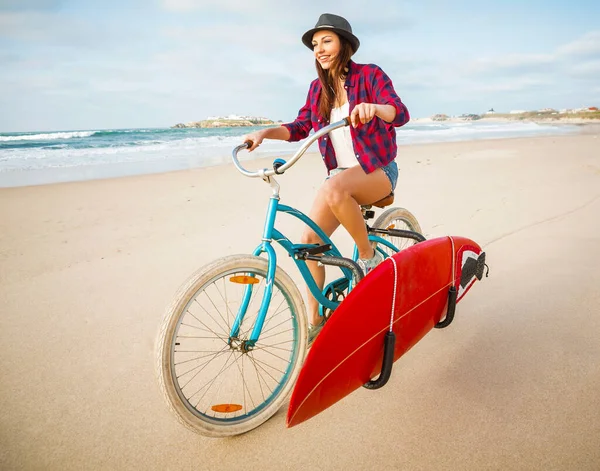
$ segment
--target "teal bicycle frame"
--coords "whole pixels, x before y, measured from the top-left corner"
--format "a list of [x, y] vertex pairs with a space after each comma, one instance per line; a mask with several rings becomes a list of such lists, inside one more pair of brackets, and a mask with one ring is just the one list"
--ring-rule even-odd
[[[249, 338], [246, 342], [247, 347], [254, 346], [261, 333], [271, 299], [277, 263], [277, 256], [272, 241], [277, 242], [292, 257], [311, 293], [322, 307], [335, 311], [340, 302], [328, 299], [325, 295], [327, 288], [322, 291], [317, 285], [305, 261], [296, 256], [303, 249], [318, 246], [314, 244], [295, 244], [275, 227], [276, 216], [278, 212], [290, 214], [308, 225], [319, 237], [325, 245], [330, 245], [331, 249], [322, 254], [334, 257], [342, 257], [340, 252], [332, 241], [312, 219], [300, 211], [288, 206], [279, 203], [279, 197], [276, 193], [270, 199], [261, 244], [254, 250], [253, 255], [258, 257], [265, 252], [268, 260], [267, 281], [264, 295], [255, 324]], [[234, 322], [230, 334], [231, 338], [237, 338], [240, 328], [252, 295], [252, 285], [248, 285], [245, 290], [241, 305]], [[390, 249], [397, 252], [398, 248], [385, 239], [375, 235], [369, 235], [369, 240], [384, 245]], [[353, 277], [352, 271], [344, 267], [339, 267], [342, 271], [349, 284]], [[358, 253], [355, 246], [352, 260], [357, 261]], [[386, 257], [386, 253], [379, 248], [377, 249]]]

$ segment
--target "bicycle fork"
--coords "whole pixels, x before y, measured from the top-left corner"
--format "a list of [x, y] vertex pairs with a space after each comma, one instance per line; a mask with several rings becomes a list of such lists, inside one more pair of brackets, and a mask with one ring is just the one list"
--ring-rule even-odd
[[[255, 282], [249, 281], [246, 285], [241, 305], [237, 314], [230, 333], [229, 345], [231, 346], [234, 341], [240, 342], [240, 349], [244, 354], [253, 349], [261, 333], [269, 306], [272, 298], [276, 266], [276, 254], [271, 242], [276, 215], [279, 202], [279, 186], [273, 177], [267, 177], [268, 181], [271, 185], [273, 192], [267, 210], [267, 215], [262, 238], [262, 243], [253, 251], [253, 256], [259, 256], [263, 253], [267, 254], [268, 265], [266, 283], [263, 297], [255, 323], [249, 338], [244, 340], [239, 339], [240, 328], [245, 316], [252, 297]], [[249, 274], [249, 279], [256, 279], [253, 274]]]

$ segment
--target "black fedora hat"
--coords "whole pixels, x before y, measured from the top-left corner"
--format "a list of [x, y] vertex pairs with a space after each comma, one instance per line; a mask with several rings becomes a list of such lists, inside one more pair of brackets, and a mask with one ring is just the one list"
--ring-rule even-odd
[[318, 21], [314, 28], [306, 32], [302, 37], [302, 41], [309, 49], [313, 50], [312, 39], [314, 33], [320, 30], [329, 30], [334, 32], [348, 40], [355, 54], [360, 45], [359, 39], [352, 33], [352, 29], [350, 23], [345, 18], [333, 14], [325, 13], [320, 16]]

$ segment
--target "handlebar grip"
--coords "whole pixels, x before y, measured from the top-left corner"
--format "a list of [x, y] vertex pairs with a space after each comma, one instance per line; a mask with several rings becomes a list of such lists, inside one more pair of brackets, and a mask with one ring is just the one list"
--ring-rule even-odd
[[251, 148], [254, 144], [252, 140], [247, 140], [243, 143], [246, 144], [247, 148]]
[[350, 117], [346, 117], [344, 118], [343, 119], [344, 123], [345, 121], [345, 126], [349, 126], [351, 124], [350, 119]]
[[286, 163], [286, 160], [278, 158], [273, 162], [273, 168], [276, 174], [283, 174], [283, 172], [280, 172], [279, 169], [282, 166]]

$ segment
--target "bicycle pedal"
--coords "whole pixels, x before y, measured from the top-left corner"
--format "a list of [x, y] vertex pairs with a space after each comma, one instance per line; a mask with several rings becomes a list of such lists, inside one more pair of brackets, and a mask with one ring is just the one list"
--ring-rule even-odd
[[304, 258], [309, 255], [317, 255], [322, 254], [332, 249], [331, 244], [326, 244], [324, 245], [318, 245], [310, 247], [305, 247], [298, 249], [297, 253], [297, 257]]

